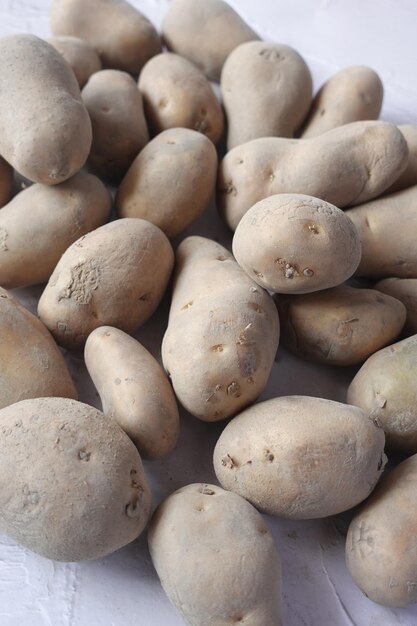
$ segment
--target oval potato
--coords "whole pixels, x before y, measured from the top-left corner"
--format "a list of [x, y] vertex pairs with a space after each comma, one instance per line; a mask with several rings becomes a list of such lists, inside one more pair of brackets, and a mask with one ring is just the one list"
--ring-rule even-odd
[[374, 289], [389, 295], [401, 301], [406, 308], [407, 314], [406, 322], [403, 331], [408, 335], [412, 335], [417, 334], [417, 278], [387, 278], [380, 281], [374, 285]]
[[76, 76], [80, 89], [86, 84], [91, 75], [101, 70], [102, 67], [99, 55], [86, 41], [78, 37], [64, 36], [59, 37], [52, 37], [47, 40], [64, 58], [70, 66]]

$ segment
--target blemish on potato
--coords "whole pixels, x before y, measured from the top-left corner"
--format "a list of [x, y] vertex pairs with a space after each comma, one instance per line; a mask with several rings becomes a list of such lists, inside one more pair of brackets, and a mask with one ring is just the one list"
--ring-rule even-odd
[[227, 394], [233, 396], [237, 398], [240, 397], [241, 393], [240, 387], [239, 385], [236, 381], [232, 381], [227, 388]]
[[224, 348], [225, 347], [221, 344], [216, 344], [218, 345], [211, 346], [210, 350], [213, 352], [223, 352]]
[[0, 227], [0, 250], [5, 252], [9, 250], [9, 249], [6, 242], [8, 238], [8, 232], [2, 227]]
[[121, 384], [121, 380], [120, 378], [116, 378], [114, 381], [115, 386], [116, 385], [120, 385]]
[[193, 304], [193, 300], [191, 300], [182, 307], [181, 306], [181, 310], [185, 310], [192, 306]]
[[79, 459], [82, 461], [88, 462], [90, 459], [91, 453], [84, 450], [80, 450], [78, 454]]
[[208, 485], [204, 484], [198, 489], [199, 493], [206, 495], [215, 495], [215, 491], [208, 487]]
[[98, 287], [100, 282], [100, 270], [97, 264], [94, 260], [80, 262], [71, 268], [71, 278], [67, 288], [62, 290], [58, 296], [58, 301], [65, 299], [73, 299], [76, 303], [84, 305], [89, 303], [92, 299], [93, 293]]

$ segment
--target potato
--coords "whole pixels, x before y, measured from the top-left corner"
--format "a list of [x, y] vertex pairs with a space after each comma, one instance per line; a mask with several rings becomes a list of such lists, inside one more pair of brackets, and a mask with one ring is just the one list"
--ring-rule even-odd
[[403, 330], [408, 335], [417, 334], [417, 279], [397, 278], [388, 278], [380, 281], [374, 285], [374, 289], [389, 295], [401, 301], [406, 308], [407, 314], [406, 322]]
[[104, 224], [110, 218], [111, 204], [111, 196], [101, 181], [88, 173], [80, 172], [67, 181], [53, 187], [40, 184], [35, 184], [23, 190], [10, 201], [0, 212], [0, 284], [7, 288], [21, 287], [44, 282], [48, 280], [61, 256], [71, 244], [81, 236]]
[[50, 16], [52, 33], [56, 36], [75, 36], [83, 39], [97, 51], [105, 68], [112, 68], [124, 71], [134, 75], [138, 74], [147, 60], [161, 51], [161, 40], [153, 25], [144, 15], [125, 0], [53, 0]]
[[407, 143], [409, 151], [409, 158], [407, 167], [399, 177], [387, 191], [389, 194], [412, 186], [417, 184], [417, 125], [401, 125], [397, 127], [403, 135]]
[[154, 358], [139, 342], [120, 330], [107, 326], [102, 326], [91, 333], [86, 342], [84, 355], [87, 368], [101, 398], [104, 414], [112, 416], [132, 440], [143, 458], [154, 459], [167, 455], [175, 446], [179, 433], [179, 416], [176, 400], [170, 384], [162, 368]]
[[117, 191], [116, 204], [119, 216], [143, 218], [155, 224], [170, 238], [175, 237], [188, 227], [207, 207], [214, 191], [217, 172], [217, 155], [213, 143], [200, 133], [187, 129], [178, 128], [162, 132], [149, 143], [139, 154], [131, 166]]
[[0, 207], [4, 206], [8, 202], [10, 198], [12, 193], [13, 179], [13, 170], [9, 164], [0, 156]]
[[383, 479], [371, 497], [355, 516], [350, 525], [346, 542], [346, 565], [355, 582], [368, 598], [383, 605], [393, 607], [404, 607], [417, 601], [417, 557], [415, 547], [417, 531], [417, 454], [401, 463]]
[[81, 88], [86, 84], [91, 75], [101, 70], [101, 62], [98, 53], [84, 40], [77, 37], [62, 36], [60, 37], [52, 37], [47, 40], [64, 58], [71, 67]]
[[308, 117], [303, 129], [301, 136], [305, 138], [317, 136], [334, 128], [357, 121], [378, 119], [382, 105], [383, 95], [383, 86], [380, 78], [376, 72], [367, 66], [352, 66], [343, 69], [330, 77], [322, 86], [315, 97]]
[[221, 90], [228, 123], [228, 134], [227, 143], [228, 149], [260, 137], [292, 137], [303, 121], [308, 112], [312, 99], [312, 80], [310, 72], [303, 58], [292, 48], [283, 44], [252, 41], [243, 44], [234, 49], [225, 62], [221, 76]]
[[60, 561], [77, 561], [97, 558], [112, 552], [134, 540], [144, 529], [150, 513], [151, 495], [145, 480], [140, 456], [133, 444], [115, 421], [90, 406], [73, 400], [52, 397], [22, 401], [0, 411], [0, 471], [2, 478], [2, 488], [0, 492], [0, 531], [27, 548], [45, 557]]
[[50, 44], [31, 34], [16, 34], [0, 38], [0, 56], [2, 60], [0, 70], [0, 153], [19, 173], [32, 181], [52, 185], [62, 182], [77, 173], [86, 161], [92, 141], [90, 117], [82, 102], [78, 84], [73, 72], [61, 55]]
[[0, 287], [0, 361], [2, 365], [0, 371], [0, 409], [19, 401], [31, 398], [54, 396], [77, 398], [77, 392], [66, 366], [64, 358], [44, 325], [5, 290]]
[[133, 78], [128, 73], [115, 70], [103, 70], [92, 75], [82, 92], [82, 98], [91, 118], [93, 131], [93, 139], [91, 151], [89, 157], [89, 165], [98, 175], [111, 181], [118, 182], [124, 175], [139, 152], [149, 142], [149, 135], [143, 107], [142, 97]]
[[147, 118], [155, 134], [167, 129], [177, 127], [189, 128], [202, 133], [215, 143], [220, 140], [223, 130], [224, 121], [222, 108], [212, 87], [201, 71], [192, 63], [186, 59], [174, 53], [163, 53], [152, 58], [144, 67], [139, 78], [139, 88], [143, 95], [144, 99]]
[[259, 37], [227, 3], [222, 0], [173, 0], [170, 4], [164, 19], [162, 28], [164, 41], [168, 49], [192, 61], [209, 79], [219, 81], [222, 68], [227, 57], [237, 46], [247, 41], [260, 39]]
[[272, 537], [261, 515], [244, 499], [217, 486], [206, 484], [192, 484], [177, 490], [158, 507], [152, 519], [148, 535], [148, 543], [153, 563], [166, 593], [186, 623], [191, 626], [227, 626], [241, 622], [248, 626], [281, 626], [281, 570], [280, 559]]
[[383, 430], [359, 408], [324, 399], [304, 396], [288, 396], [272, 399], [252, 406], [230, 421], [220, 436], [214, 451], [214, 469], [222, 487], [244, 497], [260, 510], [269, 514], [294, 519], [313, 519], [337, 514], [354, 506], [366, 498], [377, 483], [386, 461], [384, 450], [385, 439]]
[[344, 366], [360, 364], [375, 352], [396, 339], [401, 331], [406, 318], [405, 306], [398, 300], [370, 289], [360, 289], [343, 285], [335, 288], [319, 292], [297, 296], [277, 296], [277, 302], [282, 328], [282, 344], [299, 357], [319, 363]]
[[340, 209], [322, 200], [301, 194], [278, 194], [262, 200], [249, 209], [238, 224], [233, 240], [233, 252], [237, 261], [250, 277], [261, 286], [272, 291], [291, 294], [307, 293], [339, 285], [349, 278], [359, 265], [361, 254], [361, 247], [358, 234], [353, 224]]
[[404, 137], [394, 125], [378, 121], [367, 121], [354, 123], [329, 131], [318, 137], [309, 139], [259, 138], [235, 148], [226, 155], [220, 166], [218, 189], [218, 200], [220, 213], [230, 228], [234, 230], [246, 211], [257, 202], [269, 196], [280, 193], [301, 193], [320, 198], [341, 208], [361, 203], [381, 194], [403, 171], [408, 161], [408, 149]]
[[255, 400], [264, 389], [274, 361], [279, 339], [279, 320], [272, 298], [244, 273], [227, 250], [215, 242], [202, 237], [193, 236], [183, 240], [176, 252], [177, 266], [168, 326], [162, 345], [162, 357], [164, 366], [171, 379], [178, 400], [194, 416], [204, 421], [217, 421], [231, 416]]
[[81, 349], [89, 334], [96, 328], [103, 325], [110, 325], [128, 332], [132, 332], [147, 321], [159, 304], [167, 285], [173, 267], [174, 257], [170, 243], [161, 230], [145, 220], [135, 219], [124, 219], [109, 223], [82, 237], [69, 247], [58, 263], [39, 301], [37, 313], [59, 343], [71, 349]]

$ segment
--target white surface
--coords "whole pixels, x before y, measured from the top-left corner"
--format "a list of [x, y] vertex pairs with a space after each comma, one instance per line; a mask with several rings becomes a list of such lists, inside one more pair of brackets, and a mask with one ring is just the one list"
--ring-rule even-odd
[[[380, 72], [386, 89], [383, 118], [401, 123], [417, 123], [417, 45], [415, 37], [417, 3], [413, 0], [230, 0], [231, 4], [266, 38], [293, 45], [304, 55], [313, 72], [316, 86], [337, 69], [351, 64], [368, 64]], [[109, 557], [93, 562], [74, 564], [53, 563], [20, 548], [6, 538], [0, 536], [0, 626], [181, 626], [182, 622], [163, 594], [149, 558], [145, 537]], [[386, 609], [367, 600], [354, 586], [346, 572], [343, 557], [344, 541], [340, 531], [347, 524], [344, 519], [297, 523], [268, 518], [268, 523], [281, 550], [283, 561], [284, 593], [284, 622], [286, 626], [417, 626], [417, 607], [401, 610]], [[146, 464], [146, 471], [153, 487], [155, 504], [178, 487], [190, 482], [215, 482], [211, 460], [213, 446], [224, 424], [205, 424], [183, 414], [181, 439], [175, 452], [166, 460]], [[345, 388], [354, 371], [307, 365], [280, 350], [269, 384], [262, 398], [297, 393], [344, 400]], [[45, 36], [49, 34], [48, 17], [49, 0], [0, 0], [0, 34], [26, 31]], [[158, 357], [168, 306], [166, 299], [160, 314], [137, 333], [137, 337]], [[205, 234], [226, 243], [230, 236], [212, 209], [187, 232]], [[80, 399], [99, 406], [98, 399], [79, 359], [67, 357], [80, 391]], [[135, 4], [158, 25], [169, 0], [135, 0]], [[39, 288], [18, 292], [19, 297], [35, 310]]]

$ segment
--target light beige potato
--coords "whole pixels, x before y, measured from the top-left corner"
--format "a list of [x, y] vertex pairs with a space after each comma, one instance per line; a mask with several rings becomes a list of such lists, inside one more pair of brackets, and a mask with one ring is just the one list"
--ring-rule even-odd
[[168, 326], [162, 342], [162, 357], [164, 366], [171, 379], [176, 396], [183, 406], [194, 416], [204, 421], [216, 421], [230, 417], [255, 400], [265, 388], [274, 360], [279, 340], [279, 320], [272, 298], [242, 270], [228, 251], [214, 241], [202, 237], [195, 236], [184, 239], [176, 251], [176, 272]]
[[324, 399], [302, 396], [287, 396], [266, 401], [250, 407], [230, 421], [220, 436], [214, 451], [214, 469], [222, 487], [244, 497], [261, 511], [269, 514], [292, 519], [310, 519], [330, 516], [351, 508], [361, 502], [371, 493], [383, 470], [386, 459], [384, 452], [385, 435], [382, 429], [359, 408]]
[[266, 138], [257, 139], [232, 149], [224, 158], [220, 167], [218, 183], [218, 201], [220, 213], [233, 231], [246, 211], [257, 202], [269, 196], [280, 193], [301, 193], [320, 198], [340, 208], [361, 203], [379, 195], [395, 181], [408, 163], [408, 148], [403, 135], [393, 124], [377, 121], [367, 121], [350, 124], [330, 131], [318, 137], [306, 139]]
[[257, 41], [253, 41], [242, 44], [233, 50], [225, 62], [221, 76], [221, 89], [228, 125], [227, 146], [229, 150], [236, 146], [260, 137], [292, 137], [303, 121], [309, 110], [312, 99], [312, 79], [309, 69], [304, 60], [293, 48], [282, 44]]
[[179, 417], [176, 399], [169, 381], [164, 371], [154, 357], [136, 340], [120, 330], [107, 326], [101, 326], [91, 333], [86, 342], [84, 354], [86, 366], [101, 399], [104, 413], [115, 419], [134, 443], [143, 458], [154, 459], [167, 455], [175, 447], [179, 434]]
[[165, 290], [173, 267], [174, 255], [170, 244], [163, 232], [148, 221], [137, 219], [123, 219], [106, 224], [82, 237], [69, 247], [60, 259], [39, 300], [38, 315], [54, 336], [58, 343], [72, 349], [82, 348], [89, 334], [99, 326], [110, 325], [130, 333], [147, 321], [157, 308]]
[[259, 36], [244, 21], [231, 6], [222, 0], [172, 0], [169, 6], [163, 22], [162, 32], [164, 41], [168, 49], [190, 60], [211, 80], [219, 81], [222, 68], [229, 54], [239, 45], [247, 41], [258, 40]]
[[143, 107], [143, 101], [135, 81], [128, 73], [109, 69], [95, 73], [89, 80], [82, 92], [82, 98], [92, 121], [93, 135], [93, 140], [88, 162], [93, 171], [102, 177], [114, 182], [119, 182], [126, 172], [140, 151], [149, 142], [149, 135]]
[[133, 444], [115, 421], [88, 405], [68, 399], [50, 397], [19, 402], [0, 411], [0, 471], [2, 478], [2, 488], [0, 494], [0, 531], [27, 548], [47, 558], [60, 561], [77, 561], [97, 558], [110, 553], [133, 541], [144, 529], [150, 513], [151, 495], [144, 476], [140, 456]]
[[64, 58], [73, 70], [79, 84], [80, 89], [86, 84], [91, 75], [101, 70], [102, 67], [99, 55], [86, 41], [78, 37], [64, 36], [59, 37], [52, 37], [47, 40]]
[[187, 129], [179, 128], [165, 131], [156, 136], [137, 156], [124, 178], [117, 192], [116, 199], [117, 210], [120, 217], [134, 217], [146, 219], [156, 225], [170, 238], [175, 237], [188, 227], [207, 207], [215, 189], [217, 170], [217, 154], [212, 142], [200, 133]]
[[271, 291], [292, 294], [308, 293], [339, 285], [352, 276], [359, 264], [361, 256], [361, 247], [358, 234], [353, 224], [340, 209], [320, 199], [300, 194], [278, 194], [262, 200], [249, 209], [237, 226], [233, 239], [233, 253], [237, 261], [250, 277], [261, 286]]
[[104, 67], [121, 70], [137, 76], [149, 58], [161, 52], [161, 40], [156, 30], [147, 17], [129, 3], [124, 0], [53, 0], [50, 16], [51, 29], [54, 36], [74, 36], [83, 39], [97, 51]]
[[77, 399], [77, 392], [62, 355], [45, 326], [9, 293], [0, 286], [0, 360], [1, 364], [0, 373], [0, 409], [19, 401], [32, 398], [54, 396], [65, 397]]
[[74, 74], [60, 53], [45, 41], [31, 34], [15, 34], [0, 38], [0, 56], [1, 60], [0, 77], [0, 154], [16, 170], [31, 181], [52, 185], [62, 182], [76, 174], [85, 163], [90, 149], [92, 137], [90, 117], [81, 99], [79, 87]]
[[407, 167], [399, 177], [387, 191], [389, 194], [412, 186], [417, 184], [417, 125], [413, 125], [399, 125], [398, 127], [405, 139], [407, 143], [409, 151], [409, 158]]
[[55, 186], [35, 184], [23, 190], [10, 201], [0, 212], [0, 284], [7, 288], [23, 287], [47, 281], [52, 273], [61, 256], [71, 244], [82, 236], [107, 222], [110, 216], [112, 202], [110, 193], [99, 179], [84, 172], [80, 172], [67, 181]]
[[396, 340], [406, 320], [406, 311], [404, 306], [399, 300], [370, 289], [359, 289], [344, 285], [332, 289], [298, 296], [280, 295], [276, 297], [282, 330], [281, 339], [284, 346], [301, 358], [319, 363], [344, 366], [360, 364], [375, 352]]
[[261, 515], [244, 499], [215, 485], [201, 484], [191, 484], [179, 489], [160, 504], [152, 519], [148, 534], [148, 542], [152, 560], [167, 596], [189, 626], [227, 626], [241, 622], [248, 626], [281, 626], [281, 570], [280, 559], [272, 537]]
[[334, 128], [357, 121], [378, 119], [383, 101], [383, 86], [380, 78], [376, 72], [367, 66], [352, 66], [343, 69], [330, 77], [323, 85], [315, 96], [310, 112], [303, 129], [301, 136], [305, 138], [317, 136]]
[[164, 53], [151, 58], [144, 67], [139, 78], [139, 88], [143, 95], [147, 119], [155, 134], [170, 128], [181, 127], [193, 129], [204, 134], [216, 144], [220, 139], [223, 131], [224, 119], [222, 108], [212, 87], [202, 72], [192, 63], [186, 59], [174, 53]]
[[346, 542], [346, 562], [348, 570], [356, 584], [370, 600], [386, 606], [395, 607], [404, 607], [417, 601], [417, 557], [415, 547], [417, 531], [417, 454], [401, 463], [382, 480], [371, 497], [355, 516], [350, 525]]
[[405, 278], [386, 278], [374, 285], [374, 289], [389, 295], [401, 301], [406, 308], [407, 314], [406, 322], [403, 331], [408, 335], [417, 334], [417, 278], [413, 278], [409, 279]]

